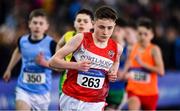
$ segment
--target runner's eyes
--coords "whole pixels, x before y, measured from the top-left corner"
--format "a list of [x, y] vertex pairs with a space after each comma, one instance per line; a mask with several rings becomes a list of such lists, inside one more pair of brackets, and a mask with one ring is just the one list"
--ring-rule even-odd
[[43, 23], [44, 22], [39, 22], [33, 21], [34, 26], [35, 25], [40, 24], [42, 27]]
[[84, 23], [88, 23], [88, 21], [86, 20], [84, 20]]
[[111, 26], [106, 27], [101, 25], [97, 27], [101, 28], [99, 29], [105, 30], [107, 28], [109, 30], [113, 29], [113, 27]]
[[149, 34], [146, 32], [141, 32], [137, 33], [141, 36], [143, 35], [146, 36]]
[[42, 26], [43, 24], [43, 22], [38, 23]]
[[88, 20], [84, 20], [78, 19], [77, 22], [80, 23], [81, 22], [88, 23]]
[[81, 19], [78, 19], [77, 22], [80, 23], [81, 21]]
[[109, 26], [108, 29], [109, 30], [113, 29], [113, 27], [111, 26]]
[[101, 28], [99, 29], [105, 29], [105, 27], [101, 25], [97, 27]]

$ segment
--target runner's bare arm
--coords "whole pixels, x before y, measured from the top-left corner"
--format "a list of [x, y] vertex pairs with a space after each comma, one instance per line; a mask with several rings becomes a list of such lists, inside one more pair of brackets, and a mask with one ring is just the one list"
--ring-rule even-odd
[[119, 67], [120, 57], [122, 53], [123, 49], [123, 48], [119, 43], [118, 46], [118, 51], [115, 62], [113, 64], [110, 69], [108, 73], [108, 79], [113, 82], [114, 81], [117, 79], [117, 74]]
[[157, 73], [162, 76], [164, 75], [164, 64], [162, 58], [161, 52], [159, 47], [157, 46], [155, 46], [152, 50], [152, 55], [154, 59], [155, 63], [155, 65], [153, 66], [147, 65], [149, 64], [141, 63], [141, 65], [147, 69], [149, 69], [149, 70]]
[[56, 47], [56, 51], [57, 53], [58, 49], [62, 48], [65, 44], [65, 40], [64, 39], [65, 35], [63, 35], [58, 42]]
[[49, 64], [49, 65], [51, 68], [60, 69], [75, 69], [79, 70], [86, 71], [88, 70], [90, 66], [90, 62], [88, 61], [72, 62], [68, 62], [64, 60], [64, 57], [73, 52], [78, 48], [81, 43], [83, 39], [83, 35], [82, 34], [78, 34], [76, 35], [66, 44], [56, 52], [54, 56], [50, 59]]
[[10, 61], [4, 74], [3, 77], [4, 80], [7, 81], [9, 80], [11, 76], [11, 72], [14, 67], [20, 59], [21, 57], [21, 55], [18, 48], [17, 46], [13, 53]]

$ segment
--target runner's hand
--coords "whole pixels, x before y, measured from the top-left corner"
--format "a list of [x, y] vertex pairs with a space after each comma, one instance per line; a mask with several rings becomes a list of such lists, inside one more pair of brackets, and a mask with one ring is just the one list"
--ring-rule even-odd
[[42, 65], [40, 66], [48, 67], [48, 64], [44, 57], [44, 55], [41, 51], [36, 57], [35, 59], [37, 64]]
[[11, 76], [11, 71], [7, 70], [6, 71], [3, 76], [3, 79], [7, 82], [8, 82]]
[[108, 73], [108, 78], [110, 82], [115, 82], [117, 80], [118, 76], [117, 77], [117, 72], [112, 69], [110, 69]]
[[91, 63], [91, 61], [79, 61], [81, 62], [77, 62], [77, 70], [86, 72], [90, 69]]

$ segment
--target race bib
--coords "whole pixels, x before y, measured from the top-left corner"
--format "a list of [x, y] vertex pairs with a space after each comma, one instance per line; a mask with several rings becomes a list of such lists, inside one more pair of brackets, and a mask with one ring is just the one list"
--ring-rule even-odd
[[87, 72], [85, 72], [79, 71], [78, 73], [77, 84], [78, 84], [83, 87], [93, 89], [101, 89], [104, 83], [105, 77], [105, 73], [99, 70], [95, 70], [91, 69]]
[[25, 83], [32, 84], [44, 84], [46, 80], [46, 77], [44, 73], [34, 73], [24, 72], [23, 78], [23, 82]]
[[150, 74], [142, 71], [131, 71], [130, 74], [131, 78], [136, 81], [143, 82], [147, 83], [150, 82]]

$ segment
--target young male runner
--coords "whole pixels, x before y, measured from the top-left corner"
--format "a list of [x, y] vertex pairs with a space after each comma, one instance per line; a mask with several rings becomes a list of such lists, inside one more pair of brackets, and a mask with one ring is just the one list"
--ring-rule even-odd
[[[117, 72], [119, 64], [119, 58], [122, 52], [122, 46], [119, 45], [110, 38], [112, 34], [113, 30], [115, 26], [116, 15], [116, 11], [106, 6], [104, 6], [97, 9], [95, 13], [94, 32], [82, 33], [78, 34], [71, 39], [65, 46], [58, 50], [56, 54], [52, 58], [49, 62], [50, 67], [58, 69], [68, 69], [67, 78], [65, 81], [63, 88], [63, 92], [60, 98], [60, 110], [73, 110], [90, 111], [94, 110], [99, 111], [104, 109], [105, 104], [105, 100], [108, 93], [109, 85], [108, 86], [109, 81], [115, 81], [117, 78]], [[64, 61], [64, 57], [70, 53], [73, 53], [73, 57], [70, 62]], [[111, 69], [112, 65], [117, 66], [112, 68]]]

